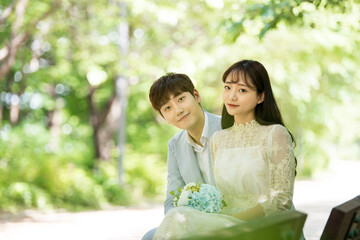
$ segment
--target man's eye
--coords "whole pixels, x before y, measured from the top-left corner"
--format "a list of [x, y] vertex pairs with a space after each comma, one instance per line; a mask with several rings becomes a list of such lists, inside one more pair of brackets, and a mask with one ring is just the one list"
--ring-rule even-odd
[[167, 106], [163, 109], [166, 111], [170, 109], [170, 106]]
[[246, 90], [245, 89], [241, 89], [238, 91], [242, 92], [246, 92]]
[[185, 97], [180, 97], [178, 101], [179, 101], [179, 102], [184, 100]]
[[224, 86], [225, 89], [229, 90], [231, 88], [228, 86]]

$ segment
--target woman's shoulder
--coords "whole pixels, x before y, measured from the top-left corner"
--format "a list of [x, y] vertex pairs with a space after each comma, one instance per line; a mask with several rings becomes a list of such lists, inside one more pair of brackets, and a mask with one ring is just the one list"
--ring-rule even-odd
[[291, 138], [290, 134], [287, 128], [284, 126], [280, 124], [273, 124], [268, 126], [269, 130], [269, 135], [273, 138], [271, 139], [278, 138]]
[[220, 129], [222, 130], [215, 131], [211, 137], [210, 139], [210, 143], [213, 145], [219, 145], [223, 140], [223, 139], [227, 137], [229, 133], [229, 129]]
[[212, 138], [220, 138], [226, 136], [228, 133], [229, 135], [230, 129], [231, 128], [226, 128], [228, 129], [222, 129], [214, 132], [214, 135], [213, 133]]
[[280, 124], [272, 124], [267, 126], [271, 129], [269, 130], [276, 131], [287, 131], [287, 128], [284, 126]]

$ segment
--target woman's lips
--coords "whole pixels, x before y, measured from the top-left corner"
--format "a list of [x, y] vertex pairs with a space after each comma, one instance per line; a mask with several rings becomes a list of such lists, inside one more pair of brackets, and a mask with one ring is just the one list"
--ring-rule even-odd
[[234, 108], [239, 106], [240, 105], [228, 104], [227, 104], [229, 107]]

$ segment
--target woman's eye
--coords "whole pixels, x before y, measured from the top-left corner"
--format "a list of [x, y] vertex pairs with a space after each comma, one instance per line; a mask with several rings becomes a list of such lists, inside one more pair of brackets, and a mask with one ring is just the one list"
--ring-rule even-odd
[[181, 102], [179, 101], [184, 101], [182, 100], [186, 97], [180, 97], [178, 101]]
[[241, 89], [238, 91], [242, 92], [246, 92], [246, 90], [245, 89]]
[[166, 111], [170, 109], [170, 106], [168, 106], [163, 109]]
[[228, 86], [224, 86], [224, 89], [229, 90], [231, 88]]

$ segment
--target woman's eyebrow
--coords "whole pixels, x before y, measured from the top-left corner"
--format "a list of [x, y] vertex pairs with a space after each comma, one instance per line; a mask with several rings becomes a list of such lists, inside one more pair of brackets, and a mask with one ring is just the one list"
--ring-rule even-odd
[[242, 86], [248, 87], [246, 84], [229, 81], [227, 81], [224, 83], [231, 84], [236, 84]]

